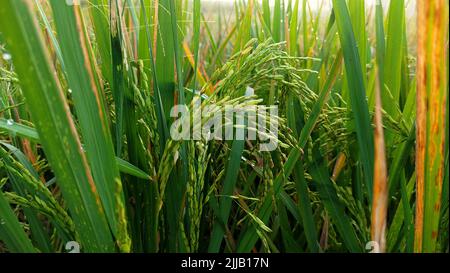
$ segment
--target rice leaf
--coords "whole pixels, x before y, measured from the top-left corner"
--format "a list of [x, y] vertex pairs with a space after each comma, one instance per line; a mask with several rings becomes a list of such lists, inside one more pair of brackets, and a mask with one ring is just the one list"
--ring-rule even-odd
[[[97, 76], [93, 66], [88, 46], [90, 41], [85, 32], [85, 27], [79, 6], [70, 6], [61, 1], [53, 0], [51, 2], [56, 27], [64, 61], [71, 64], [66, 70], [68, 83], [71, 90], [83, 138], [87, 159], [91, 168], [93, 177], [109, 223], [114, 235], [117, 236], [119, 230], [126, 231], [126, 222], [120, 222], [117, 211], [123, 206], [124, 198], [122, 192], [116, 189], [117, 183], [121, 183], [119, 172], [115, 159], [113, 144], [101, 90], [97, 84]], [[126, 245], [127, 242], [120, 242]]]
[[0, 192], [0, 238], [6, 245], [11, 252], [27, 253], [31, 253], [36, 252], [30, 240], [27, 235], [24, 231], [21, 225], [18, 221], [11, 208], [4, 196], [3, 192]]
[[[375, 118], [375, 141], [374, 145], [375, 149], [375, 154], [374, 161], [375, 159], [374, 172], [374, 181], [371, 223], [371, 237], [373, 241], [378, 243], [378, 247], [377, 251], [382, 253], [386, 251], [386, 236], [387, 220], [388, 198], [388, 185], [387, 183], [388, 179], [385, 146], [383, 126], [382, 115], [382, 108], [381, 93], [380, 80], [378, 75], [375, 89], [376, 95]], [[380, 74], [379, 73], [376, 67], [376, 75]]]
[[58, 179], [59, 184], [73, 217], [75, 225], [79, 231], [81, 243], [84, 250], [88, 252], [97, 251], [114, 251], [114, 242], [111, 235], [91, 172], [81, 146], [78, 134], [75, 129], [67, 104], [62, 91], [58, 86], [50, 67], [48, 53], [44, 50], [43, 41], [38, 31], [36, 21], [31, 12], [31, 3], [22, 1], [5, 1], [0, 9], [0, 15], [1, 28], [8, 46], [15, 57], [15, 67], [20, 79], [23, 91], [28, 100], [28, 106], [32, 115], [47, 157]]
[[448, 38], [448, 29], [449, 7], [445, 1], [439, 0], [432, 3], [428, 1], [421, 0], [417, 1], [418, 22], [418, 30], [417, 93], [417, 117], [416, 122], [417, 126], [416, 139], [416, 172], [417, 176], [416, 193], [416, 211], [414, 252], [436, 252], [441, 202], [445, 150], [445, 116], [447, 104], [448, 82], [448, 67], [446, 63], [446, 56], [445, 45]]
[[391, 101], [391, 103], [386, 104], [384, 107], [389, 114], [393, 117], [397, 117], [399, 104], [400, 95], [401, 67], [404, 40], [403, 42], [403, 30], [405, 11], [404, 0], [400, 0], [396, 1], [390, 1], [389, 13], [387, 27], [386, 49], [385, 64], [383, 68], [385, 84], [388, 90], [383, 90], [382, 95], [382, 101]]
[[359, 159], [363, 167], [364, 175], [364, 180], [369, 201], [370, 203], [372, 199], [373, 171], [374, 154], [373, 133], [371, 126], [371, 121], [369, 116], [367, 99], [366, 98], [366, 91], [364, 83], [363, 73], [356, 41], [354, 36], [349, 14], [345, 1], [341, 0], [333, 0], [333, 9], [336, 16], [336, 20], [340, 39], [344, 57], [347, 79], [347, 83], [350, 91], [349, 95], [354, 119], [358, 145], [359, 149]]
[[[222, 190], [221, 195], [232, 195], [235, 185], [237, 181], [238, 171], [239, 173], [241, 159], [245, 144], [244, 140], [234, 140], [232, 146], [230, 155], [227, 164], [226, 172]], [[223, 228], [221, 224], [215, 223], [212, 230], [210, 244], [209, 242], [208, 252], [212, 252], [214, 253], [219, 251], [225, 230]], [[228, 220], [231, 208], [232, 200], [228, 198], [220, 198], [219, 203], [220, 213], [217, 217], [226, 224]]]

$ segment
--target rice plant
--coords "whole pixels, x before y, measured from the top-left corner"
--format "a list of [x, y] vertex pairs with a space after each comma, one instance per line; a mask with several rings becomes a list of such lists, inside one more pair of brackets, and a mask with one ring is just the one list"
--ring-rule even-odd
[[[174, 0], [2, 0], [0, 13], [0, 252], [98, 252], [147, 253], [164, 252], [261, 253], [312, 252], [449, 252], [448, 143], [448, 35], [449, 3], [443, 0], [260, 0], [226, 1]], [[215, 130], [203, 134], [205, 125]]]

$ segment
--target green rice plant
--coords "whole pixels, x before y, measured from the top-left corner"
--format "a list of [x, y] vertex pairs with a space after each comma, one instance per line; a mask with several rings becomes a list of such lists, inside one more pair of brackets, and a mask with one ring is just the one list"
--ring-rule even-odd
[[[448, 5], [445, 1], [277, 0], [215, 2], [196, 0], [100, 0], [80, 1], [40, 0], [5, 0], [0, 7], [0, 252], [67, 252], [66, 246], [78, 242], [81, 252], [131, 252], [136, 253], [175, 252], [252, 253], [305, 252], [448, 252], [448, 130], [448, 24]], [[233, 129], [233, 134], [244, 132], [245, 139], [208, 137], [192, 133], [230, 107], [249, 110], [246, 116], [222, 116], [220, 126], [213, 126], [214, 133]], [[265, 132], [252, 139], [256, 122], [252, 114], [265, 125], [278, 124], [278, 132]], [[184, 124], [192, 137], [180, 140], [172, 135], [177, 124]], [[277, 147], [269, 153], [258, 148], [269, 140], [275, 141]], [[278, 113], [264, 118], [255, 106], [266, 111], [277, 109]]]
[[88, 55], [92, 54], [90, 47], [89, 37], [84, 33], [78, 31], [85, 29], [80, 13], [79, 8], [73, 8], [60, 1], [51, 1], [59, 43], [62, 49], [63, 62], [73, 64], [66, 68], [68, 86], [72, 91], [72, 95], [84, 143], [87, 159], [91, 166], [93, 179], [97, 182], [98, 191], [113, 234], [126, 241], [119, 243], [127, 245], [126, 219], [118, 219], [124, 213], [118, 210], [123, 207], [123, 194], [119, 188], [121, 184], [118, 168], [114, 158], [114, 151], [112, 139], [106, 117], [107, 117], [103, 99], [100, 95], [102, 91], [98, 81], [98, 77], [95, 70], [96, 66], [90, 62], [94, 59]]
[[355, 39], [353, 29], [351, 25], [350, 16], [344, 1], [333, 1], [334, 10], [336, 17], [336, 21], [340, 35], [340, 39], [343, 51], [346, 69], [347, 82], [352, 110], [354, 114], [355, 124], [361, 163], [363, 167], [364, 175], [364, 181], [367, 188], [367, 193], [370, 201], [372, 199], [373, 171], [373, 149], [373, 133], [371, 129], [371, 125], [367, 103], [365, 96], [366, 90], [364, 84], [363, 72], [361, 68], [360, 53], [357, 47], [353, 47], [357, 43]]
[[20, 252], [24, 253], [29, 252], [36, 252], [30, 240], [17, 219], [14, 213], [11, 209], [9, 204], [2, 193], [0, 197], [0, 209], [2, 217], [1, 220], [0, 234], [9, 251], [14, 252]]
[[[22, 55], [15, 62], [17, 72], [23, 80], [25, 95], [32, 102], [29, 106], [35, 118], [35, 123], [44, 143], [44, 147], [49, 147], [46, 153], [53, 168], [60, 178], [61, 186], [71, 210], [74, 221], [80, 230], [80, 239], [85, 245], [87, 251], [110, 251], [114, 250], [114, 244], [99, 198], [97, 188], [93, 181], [89, 166], [83, 153], [79, 138], [74, 126], [72, 117], [68, 113], [68, 108], [61, 89], [56, 82], [50, 68], [47, 54], [44, 49], [41, 34], [37, 32], [37, 23], [30, 10], [31, 6], [30, 2], [6, 2], [2, 11], [2, 19], [9, 21], [20, 27], [17, 31], [2, 30], [8, 42], [22, 46], [12, 48], [13, 52], [17, 50]], [[84, 204], [81, 208], [78, 204]]]

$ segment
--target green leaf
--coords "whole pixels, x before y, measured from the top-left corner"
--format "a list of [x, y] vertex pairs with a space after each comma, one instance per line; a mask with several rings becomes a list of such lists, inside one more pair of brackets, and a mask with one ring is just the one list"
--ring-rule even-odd
[[116, 164], [117, 162], [118, 167], [122, 173], [128, 174], [141, 179], [145, 179], [148, 180], [152, 178], [146, 173], [137, 167], [126, 161], [120, 158], [115, 158]]
[[282, 14], [281, 5], [281, 0], [275, 0], [274, 6], [273, 17], [272, 37], [275, 42], [280, 42], [281, 40], [281, 27], [285, 27], [281, 25], [281, 18]]
[[170, 5], [170, 0], [159, 0], [158, 16], [158, 20], [156, 23], [158, 24], [156, 38], [156, 56], [154, 56], [156, 59], [155, 66], [156, 70], [158, 87], [160, 91], [160, 95], [163, 108], [165, 114], [165, 118], [169, 118], [170, 110], [174, 104], [175, 74], [175, 70], [174, 66], [175, 62], [172, 28]]
[[309, 197], [308, 185], [307, 184], [304, 175], [303, 161], [299, 159], [294, 170], [294, 174], [296, 185], [298, 201], [298, 209], [301, 215], [303, 222], [303, 226], [309, 249], [313, 253], [317, 253], [321, 251], [318, 241], [318, 235], [311, 205], [311, 201]]
[[291, 22], [290, 20], [289, 37], [289, 43], [290, 49], [289, 47], [289, 52], [291, 56], [296, 56], [297, 54], [297, 38], [298, 28], [297, 30], [298, 24], [298, 16], [299, 4], [299, 0], [296, 0], [292, 13]]
[[[225, 177], [223, 184], [223, 188], [221, 194], [223, 196], [228, 196], [233, 194], [233, 191], [237, 181], [238, 173], [239, 172], [241, 159], [245, 144], [245, 141], [241, 140], [234, 140], [233, 143], [230, 155], [228, 159]], [[222, 225], [218, 223], [215, 223], [212, 230], [211, 237], [208, 249], [208, 252], [218, 252], [220, 249], [220, 247], [225, 231]], [[221, 222], [227, 224], [231, 208], [232, 200], [233, 199], [221, 197], [219, 203], [220, 201], [220, 215], [217, 215]]]
[[2, 191], [0, 191], [0, 238], [6, 245], [7, 249], [11, 252], [27, 253], [31, 253], [36, 252], [30, 240], [15, 216], [10, 206], [6, 200]]
[[356, 44], [360, 59], [360, 64], [364, 82], [366, 84], [367, 80], [366, 77], [367, 41], [367, 35], [365, 17], [365, 1], [357, 0], [348, 0], [348, 7], [356, 42]]
[[384, 108], [388, 114], [390, 114], [393, 118], [398, 117], [398, 111], [400, 95], [401, 73], [401, 67], [403, 48], [403, 29], [405, 14], [404, 0], [399, 0], [395, 1], [390, 1], [389, 13], [388, 16], [386, 44], [386, 52], [384, 70], [384, 78], [387, 89], [382, 91], [382, 100], [391, 102], [384, 104]]
[[76, 130], [63, 92], [58, 86], [49, 62], [49, 57], [44, 47], [42, 38], [37, 28], [38, 26], [36, 20], [32, 15], [30, 2], [7, 0], [0, 8], [0, 30], [4, 36], [8, 47], [14, 57], [14, 64], [21, 83], [22, 90], [27, 100], [29, 109], [41, 139], [46, 156], [56, 175], [63, 194], [80, 235], [80, 243], [83, 249], [88, 252], [109, 252], [114, 251], [114, 243], [100, 201], [97, 188], [94, 182]]
[[194, 0], [193, 15], [193, 27], [194, 35], [193, 39], [194, 47], [194, 58], [195, 62], [194, 69], [194, 76], [192, 87], [193, 90], [196, 90], [196, 80], [198, 67], [199, 55], [200, 32], [201, 3], [200, 0]]
[[111, 46], [111, 42], [109, 29], [110, 29], [108, 20], [109, 18], [107, 7], [108, 7], [108, 0], [91, 0], [87, 2], [90, 6], [89, 11], [94, 33], [95, 33], [96, 43], [101, 60], [101, 70], [103, 75], [111, 85], [113, 81], [112, 76], [112, 67]]
[[[376, 61], [378, 69], [382, 73], [375, 73], [375, 69], [373, 72], [375, 80], [378, 80], [381, 91], [383, 93], [384, 88], [385, 84], [384, 77], [385, 53], [386, 50], [385, 45], [384, 23], [383, 14], [383, 9], [382, 5], [381, 0], [377, 0], [375, 10], [376, 8], [375, 14], [375, 18], [376, 40]], [[373, 106], [371, 103], [371, 109]], [[383, 95], [381, 93], [382, 97], [383, 99]], [[372, 93], [374, 94], [374, 90]], [[389, 103], [384, 103], [387, 104]]]
[[369, 114], [364, 81], [363, 73], [356, 40], [354, 35], [349, 13], [346, 4], [344, 0], [333, 0], [333, 9], [336, 16], [336, 21], [344, 57], [350, 99], [355, 125], [357, 138], [357, 142], [359, 150], [359, 159], [363, 167], [365, 185], [366, 185], [369, 202], [372, 200], [372, 195], [374, 151], [374, 142], [373, 131]]
[[269, 33], [270, 35], [271, 27], [271, 16], [270, 11], [269, 0], [262, 0], [263, 15], [264, 21], [266, 27], [269, 31], [268, 35]]
[[[52, 0], [51, 2], [59, 43], [62, 49], [62, 55], [65, 63], [70, 64], [66, 69], [67, 78], [69, 87], [72, 91], [72, 95], [84, 143], [84, 147], [98, 193], [102, 202], [110, 227], [115, 236], [119, 230], [126, 230], [126, 223], [119, 220], [117, 210], [123, 206], [123, 192], [117, 189], [117, 183], [121, 183], [119, 171], [116, 163], [112, 139], [109, 129], [109, 124], [101, 90], [98, 85], [96, 72], [89, 47], [90, 41], [86, 33], [79, 5], [68, 6], [64, 1]], [[119, 228], [120, 224], [125, 225]]]
[[314, 181], [316, 182], [321, 199], [326, 209], [329, 213], [333, 222], [335, 225], [339, 234], [341, 235], [345, 245], [350, 252], [362, 252], [362, 247], [351, 224], [350, 219], [345, 213], [345, 208], [338, 196], [333, 184], [334, 183], [330, 178], [326, 167], [315, 161], [312, 166], [310, 171]]
[[[17, 134], [18, 135], [29, 139], [35, 142], [40, 143], [39, 135], [35, 129], [21, 124], [14, 123], [11, 125], [9, 125], [7, 120], [0, 118], [0, 128], [9, 133]], [[137, 167], [126, 161], [118, 157], [114, 157], [120, 171], [124, 173], [132, 175], [138, 178], [146, 179], [150, 179], [149, 175]]]
[[0, 128], [5, 130], [9, 133], [16, 134], [19, 136], [25, 137], [33, 141], [37, 142], [39, 141], [39, 137], [37, 131], [33, 128], [23, 125], [19, 123], [15, 123], [12, 119], [5, 120], [7, 119], [0, 118]]

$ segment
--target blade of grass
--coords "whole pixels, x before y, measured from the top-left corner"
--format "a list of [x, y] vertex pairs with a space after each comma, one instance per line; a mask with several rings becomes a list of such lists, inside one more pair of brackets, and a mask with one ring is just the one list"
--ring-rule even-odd
[[120, 156], [122, 153], [123, 119], [123, 113], [124, 95], [122, 91], [124, 90], [123, 67], [123, 54], [121, 44], [120, 31], [121, 27], [120, 26], [119, 9], [117, 0], [110, 1], [110, 30], [111, 50], [112, 80], [111, 87], [113, 95], [115, 110], [115, 141], [116, 155]]
[[122, 173], [128, 174], [134, 176], [134, 177], [146, 180], [152, 180], [152, 178], [146, 173], [134, 165], [120, 158], [115, 158], [115, 162], [116, 162], [119, 169]]
[[6, 119], [0, 118], [0, 129], [2, 129], [8, 132], [13, 134], [17, 134], [19, 136], [25, 137], [35, 142], [39, 142], [39, 136], [36, 130], [36, 129], [23, 125], [19, 123], [15, 123], [12, 119]]
[[304, 57], [308, 56], [309, 50], [309, 42], [308, 27], [307, 8], [307, 0], [303, 0], [302, 5], [302, 20], [303, 40], [303, 55]]
[[196, 88], [197, 73], [198, 69], [199, 54], [200, 32], [200, 20], [201, 8], [201, 4], [200, 0], [194, 0], [193, 15], [193, 27], [194, 35], [193, 39], [194, 47], [194, 61], [195, 65], [194, 66], [194, 76], [192, 85], [192, 89], [195, 90]]
[[397, 189], [400, 178], [401, 173], [404, 168], [404, 162], [406, 162], [411, 154], [414, 148], [414, 143], [416, 139], [416, 129], [415, 125], [412, 125], [411, 129], [407, 138], [406, 141], [399, 145], [399, 146], [394, 153], [394, 156], [391, 162], [390, 172], [388, 180], [389, 188], [389, 196], [394, 196]]
[[[312, 70], [315, 71], [321, 71], [326, 64], [326, 62], [329, 58], [332, 52], [331, 48], [336, 38], [336, 26], [334, 18], [334, 12], [329, 20], [328, 25], [327, 32], [318, 57], [320, 60], [313, 63]], [[311, 90], [320, 90], [319, 83], [319, 74], [315, 73], [310, 73], [307, 78], [306, 82], [308, 86], [309, 86]]]
[[289, 46], [290, 44], [289, 52], [291, 56], [296, 56], [297, 54], [297, 43], [298, 37], [297, 39], [298, 28], [297, 30], [298, 24], [298, 20], [299, 4], [299, 0], [296, 0], [295, 3], [292, 13], [289, 30], [289, 40], [290, 38]]
[[[410, 203], [414, 189], [416, 177], [414, 173], [405, 187], [407, 189], [404, 189], [404, 185], [400, 186], [402, 187], [401, 191], [402, 199], [395, 211], [393, 219], [390, 225], [388, 230], [387, 243], [387, 248], [390, 253], [396, 251], [396, 246], [398, 241], [402, 236], [402, 226], [410, 225], [410, 231], [413, 235], [413, 211], [410, 205]], [[401, 184], [405, 184], [405, 182], [401, 182]]]
[[113, 144], [101, 90], [99, 90], [96, 81], [96, 72], [92, 68], [92, 62], [87, 45], [89, 39], [85, 32], [85, 28], [80, 9], [77, 5], [69, 6], [64, 1], [52, 0], [51, 4], [53, 11], [53, 16], [56, 27], [64, 61], [71, 64], [67, 69], [66, 73], [69, 86], [72, 91], [72, 96], [77, 114], [87, 156], [95, 183], [112, 231], [114, 235], [126, 240], [118, 243], [126, 252], [130, 241], [127, 242], [126, 226], [124, 219], [117, 219], [121, 214], [118, 210], [123, 209], [124, 194], [116, 188], [118, 183], [121, 184], [119, 170], [115, 161]]
[[286, 207], [287, 211], [289, 211], [295, 219], [296, 221], [300, 222], [301, 220], [301, 215], [298, 210], [298, 207], [296, 203], [286, 191], [282, 191], [281, 193], [280, 191], [280, 199], [285, 207]]
[[[404, 175], [402, 175], [400, 183], [402, 203], [404, 216], [404, 231], [406, 239], [405, 248], [405, 252], [409, 253], [413, 253], [414, 243], [414, 229], [413, 210], [410, 205], [409, 201], [411, 196], [407, 183], [406, 179]], [[410, 181], [412, 185], [411, 188], [413, 188], [414, 179], [412, 179]], [[413, 174], [412, 178], [414, 178], [415, 174]]]
[[367, 51], [366, 53], [367, 47], [367, 36], [365, 17], [365, 1], [355, 0], [348, 0], [348, 7], [354, 33], [357, 47], [359, 54], [361, 69], [363, 76], [363, 80], [367, 90], [366, 81], [367, 83], [366, 75]]
[[88, 3], [90, 7], [89, 11], [90, 17], [95, 35], [96, 42], [97, 48], [98, 46], [97, 52], [99, 53], [101, 61], [101, 67], [102, 73], [105, 78], [111, 85], [113, 81], [112, 76], [112, 66], [111, 45], [109, 21], [107, 8], [108, 4], [107, 0], [89, 0]]
[[[355, 231], [350, 221], [350, 218], [346, 214], [344, 205], [339, 199], [335, 187], [328, 174], [327, 167], [320, 163], [321, 159], [317, 158], [312, 165], [310, 170], [312, 178], [317, 184], [319, 194], [324, 205], [337, 229], [337, 231], [342, 237], [344, 243], [349, 251], [354, 253], [363, 251], [361, 245], [357, 238]], [[316, 151], [316, 155], [321, 152]]]
[[4, 195], [2, 191], [0, 191], [0, 239], [6, 244], [7, 248], [10, 252], [27, 253], [32, 253], [36, 252], [30, 240], [27, 235], [24, 231], [21, 225], [18, 221], [11, 208], [7, 201], [5, 200]]
[[[240, 166], [241, 159], [245, 144], [245, 140], [234, 140], [232, 146], [230, 155], [228, 159], [225, 177], [223, 184], [224, 185], [221, 194], [223, 196], [227, 196], [232, 195], [237, 179]], [[219, 223], [215, 223], [212, 230], [210, 242], [208, 248], [208, 252], [219, 252], [222, 240], [225, 233], [223, 226]], [[221, 221], [226, 224], [231, 210], [232, 199], [223, 197], [219, 199], [220, 211], [220, 215], [218, 216]]]
[[155, 64], [153, 44], [151, 40], [151, 35], [149, 25], [149, 19], [146, 12], [145, 7], [143, 0], [140, 0], [141, 7], [143, 14], [143, 19], [145, 23], [146, 37], [150, 60], [153, 82], [155, 101], [155, 106], [158, 122], [157, 122], [160, 139], [160, 149], [159, 153], [162, 155], [165, 144], [169, 136], [169, 132], [167, 127], [167, 123], [165, 114], [164, 105], [162, 101], [161, 91], [159, 87], [158, 78], [157, 65]]
[[448, 85], [448, 74], [446, 60], [447, 54], [445, 50], [448, 39], [448, 27], [449, 9], [448, 4], [443, 0], [439, 0], [432, 2], [421, 0], [417, 2], [418, 47], [417, 76], [417, 114], [416, 171], [417, 175], [416, 204], [415, 239], [414, 252], [436, 252], [436, 243], [439, 233], [438, 229], [439, 223], [445, 154], [444, 148], [445, 144], [445, 126]]
[[[139, 1], [139, 9], [140, 13], [139, 20], [139, 26], [138, 57], [143, 63], [145, 68], [147, 69], [151, 67], [150, 61], [148, 40], [147, 39], [147, 16], [152, 16], [155, 2], [153, 1], [149, 1], [143, 5]], [[144, 71], [149, 74], [146, 76], [151, 77], [151, 71]], [[145, 12], [145, 17], [144, 15]]]
[[400, 0], [396, 1], [390, 1], [390, 3], [387, 27], [386, 52], [384, 71], [384, 78], [387, 89], [382, 91], [382, 101], [391, 101], [384, 106], [385, 111], [394, 118], [398, 116], [398, 112], [400, 93], [401, 69], [403, 42], [403, 29], [405, 8], [404, 5], [404, 0]]
[[310, 252], [317, 253], [321, 251], [320, 246], [318, 240], [318, 235], [311, 205], [311, 201], [309, 197], [308, 185], [307, 184], [304, 176], [304, 172], [303, 161], [299, 160], [296, 165], [294, 169], [294, 174], [296, 185], [298, 201], [298, 209], [301, 215], [303, 223], [303, 227], [307, 241]]
[[281, 24], [281, 18], [282, 14], [281, 7], [281, 0], [275, 0], [273, 10], [273, 17], [272, 36], [274, 41], [276, 42], [280, 42], [281, 40], [281, 27], [283, 27]]
[[46, 32], [49, 36], [54, 48], [56, 54], [58, 59], [59, 60], [63, 71], [65, 71], [65, 64], [63, 60], [61, 50], [58, 42], [56, 38], [51, 25], [40, 2], [36, 0], [35, 0], [35, 4], [38, 9], [39, 13], [40, 16], [45, 26]]
[[[183, 196], [185, 192], [188, 178], [187, 151], [186, 142], [182, 142], [180, 150], [180, 159], [178, 167], [178, 172], [171, 176], [167, 185], [168, 191], [166, 203], [168, 221], [167, 222], [169, 233], [169, 251], [179, 251], [178, 245], [178, 241], [180, 233], [179, 224], [180, 226], [180, 216], [183, 204]], [[180, 51], [179, 35], [178, 28], [177, 17], [181, 8], [174, 0], [169, 0], [169, 7], [172, 30], [171, 28], [174, 55], [178, 93], [177, 94], [178, 105], [185, 105], [185, 93], [183, 83], [182, 58]]]
[[[170, 8], [170, 0], [158, 0], [159, 8], [154, 10], [158, 12], [156, 25], [155, 27], [156, 31], [155, 35], [156, 41], [156, 48], [153, 49], [156, 50], [155, 63], [158, 87], [160, 91], [161, 100], [163, 107], [166, 119], [168, 119], [170, 115], [170, 110], [174, 104], [175, 74], [175, 70], [174, 66], [175, 62], [174, 49]], [[163, 143], [163, 148], [165, 143]]]
[[36, 127], [41, 139], [47, 158], [55, 173], [62, 191], [73, 217], [75, 225], [79, 232], [82, 247], [86, 252], [99, 251], [114, 251], [114, 243], [101, 205], [96, 186], [94, 182], [86, 159], [82, 151], [82, 147], [62, 91], [58, 85], [49, 65], [49, 59], [38, 31], [38, 27], [31, 11], [32, 7], [30, 2], [9, 0], [4, 2], [0, 10], [1, 30], [14, 57], [16, 71], [21, 81], [22, 89], [28, 102], [28, 106], [35, 122]]
[[374, 151], [373, 132], [371, 126], [371, 121], [369, 115], [363, 76], [358, 49], [350, 19], [349, 13], [345, 1], [341, 0], [333, 0], [333, 8], [335, 15], [340, 39], [344, 57], [350, 100], [354, 119], [359, 150], [359, 159], [363, 167], [364, 175], [364, 181], [366, 186], [369, 202], [372, 202], [373, 168], [373, 160]]
[[[385, 146], [383, 126], [382, 115], [382, 106], [380, 84], [380, 78], [378, 77], [375, 84], [376, 101], [375, 112], [375, 133], [374, 135], [375, 141], [374, 145], [375, 149], [374, 181], [371, 223], [371, 235], [372, 241], [378, 242], [378, 247], [377, 251], [384, 253], [386, 249], [386, 233], [387, 219], [388, 197], [387, 170]], [[375, 68], [377, 76], [380, 74], [376, 68]]]
[[301, 248], [299, 244], [295, 238], [290, 225], [288, 217], [285, 206], [284, 205], [280, 199], [278, 199], [277, 202], [277, 206], [279, 214], [281, 233], [286, 254], [287, 253], [294, 253], [298, 252], [302, 249]]
[[239, 25], [234, 48], [234, 53], [236, 53], [243, 49], [244, 49], [244, 47], [250, 39], [251, 37], [251, 27], [253, 8], [253, 0], [250, 0], [247, 6], [244, 14], [242, 19], [239, 21], [243, 21]]
[[[9, 125], [7, 120], [0, 118], [0, 128], [7, 132], [19, 135], [37, 143], [40, 143], [39, 135], [35, 129], [24, 125], [15, 123]], [[124, 173], [132, 175], [138, 178], [147, 179], [145, 180], [151, 179], [149, 175], [134, 165], [118, 157], [115, 157], [115, 161], [118, 166], [119, 170]]]
[[269, 32], [268, 34], [270, 34], [271, 28], [271, 16], [270, 9], [269, 0], [262, 0], [263, 18], [264, 18], [265, 26], [268, 28]]
[[[378, 68], [379, 73], [378, 74], [378, 78], [380, 87], [382, 93], [384, 92], [384, 79], [385, 51], [386, 51], [385, 44], [384, 22], [383, 15], [383, 8], [381, 0], [377, 0], [376, 3], [375, 19], [376, 37], [376, 60]], [[382, 98], [385, 96], [382, 94]]]

